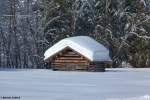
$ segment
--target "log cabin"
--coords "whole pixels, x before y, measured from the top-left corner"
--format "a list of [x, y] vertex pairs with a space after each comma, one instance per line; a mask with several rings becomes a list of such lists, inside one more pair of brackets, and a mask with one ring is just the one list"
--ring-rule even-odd
[[104, 72], [106, 67], [110, 67], [111, 65], [112, 60], [110, 58], [109, 54], [109, 50], [101, 44], [96, 41], [90, 37], [86, 36], [78, 36], [74, 37], [66, 38], [60, 41], [51, 47], [47, 50], [45, 51], [44, 56], [45, 56], [44, 61], [48, 63], [48, 64], [52, 70], [71, 71], [97, 71]]

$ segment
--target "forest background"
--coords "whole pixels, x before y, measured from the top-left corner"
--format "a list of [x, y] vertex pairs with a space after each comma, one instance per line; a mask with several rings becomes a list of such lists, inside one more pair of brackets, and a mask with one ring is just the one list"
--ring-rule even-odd
[[134, 67], [150, 67], [150, 0], [0, 0], [0, 66], [4, 68], [46, 68], [45, 64], [43, 60], [43, 55], [45, 50], [60, 40], [67, 37], [84, 35], [92, 37], [99, 42], [106, 46], [110, 51], [110, 55], [113, 61], [113, 67], [120, 67], [123, 62], [130, 63]]

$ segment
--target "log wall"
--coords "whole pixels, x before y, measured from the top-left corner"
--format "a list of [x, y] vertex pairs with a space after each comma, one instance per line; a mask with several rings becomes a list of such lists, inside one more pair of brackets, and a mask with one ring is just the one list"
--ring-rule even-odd
[[105, 67], [108, 65], [107, 62], [90, 62], [90, 60], [86, 58], [77, 52], [69, 48], [67, 48], [62, 51], [58, 53], [52, 58], [51, 59], [50, 61], [51, 67], [53, 70], [57, 70], [72, 71], [76, 70], [81, 71], [103, 71], [101, 72], [105, 71]]
[[70, 49], [66, 49], [56, 55], [51, 62], [52, 69], [55, 70], [87, 70], [90, 63], [87, 59], [76, 52]]

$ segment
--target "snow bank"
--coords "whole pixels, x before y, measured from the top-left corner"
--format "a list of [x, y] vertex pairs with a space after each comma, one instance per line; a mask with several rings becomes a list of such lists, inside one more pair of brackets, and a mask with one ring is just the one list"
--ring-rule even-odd
[[40, 70], [35, 69], [27, 70], [1, 70], [0, 73], [0, 97], [5, 96], [21, 96], [20, 100], [149, 100], [150, 94], [150, 69], [135, 69], [129, 68], [127, 69], [106, 69], [106, 72], [102, 73], [96, 72], [98, 73], [92, 72], [79, 72], [53, 71], [44, 69]]
[[93, 39], [87, 36], [78, 36], [74, 37], [66, 38], [60, 41], [47, 50], [44, 55], [45, 56], [44, 60], [45, 60], [52, 56], [58, 52], [62, 50], [67, 47], [69, 47], [73, 49], [83, 55], [88, 58], [92, 61], [111, 61], [110, 57], [109, 56], [109, 50], [106, 48], [104, 46]]
[[136, 97], [124, 98], [116, 99], [118, 98], [112, 99], [105, 99], [108, 100], [150, 100], [150, 95], [143, 95], [145, 96]]

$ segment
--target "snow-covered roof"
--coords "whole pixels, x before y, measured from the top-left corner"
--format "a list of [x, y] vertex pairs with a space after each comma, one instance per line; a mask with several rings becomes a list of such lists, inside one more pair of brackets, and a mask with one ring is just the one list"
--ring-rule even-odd
[[101, 44], [96, 41], [90, 37], [86, 36], [78, 36], [74, 37], [66, 38], [60, 41], [51, 47], [47, 50], [45, 51], [44, 56], [45, 56], [44, 60], [46, 60], [54, 55], [60, 51], [61, 51], [67, 47], [69, 47], [74, 50], [81, 54], [87, 58], [92, 61], [111, 61], [109, 54], [109, 50]]

